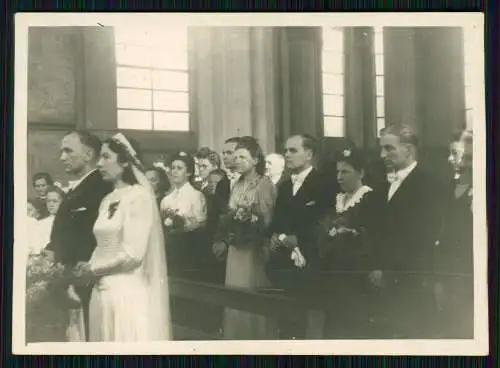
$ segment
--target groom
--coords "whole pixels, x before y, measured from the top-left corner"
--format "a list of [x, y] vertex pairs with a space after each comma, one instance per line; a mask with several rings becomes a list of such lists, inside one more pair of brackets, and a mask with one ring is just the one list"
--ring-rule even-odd
[[[96, 245], [96, 240], [93, 233], [93, 227], [98, 215], [98, 211], [101, 201], [111, 190], [111, 186], [104, 182], [99, 171], [95, 168], [100, 154], [101, 144], [99, 138], [85, 131], [74, 131], [67, 134], [63, 139], [61, 145], [61, 154], [60, 159], [65, 167], [65, 171], [76, 179], [69, 186], [66, 199], [62, 203], [54, 220], [50, 242], [45, 249], [53, 253], [55, 261], [63, 264], [69, 272], [79, 262], [84, 262], [89, 260]], [[82, 305], [84, 319], [86, 340], [88, 340], [88, 309], [92, 287], [86, 286], [74, 286], [74, 290]]]

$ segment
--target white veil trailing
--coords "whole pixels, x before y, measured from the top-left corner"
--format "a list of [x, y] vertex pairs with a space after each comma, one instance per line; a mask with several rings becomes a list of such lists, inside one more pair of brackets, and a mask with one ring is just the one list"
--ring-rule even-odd
[[147, 189], [149, 196], [149, 202], [153, 217], [153, 222], [148, 237], [148, 244], [144, 260], [142, 266], [149, 290], [149, 321], [152, 341], [160, 341], [171, 340], [172, 336], [170, 314], [169, 291], [167, 272], [165, 245], [162, 225], [153, 189], [150, 184], [145, 175], [141, 170], [142, 165], [137, 156], [137, 154], [129, 142], [123, 134], [119, 133], [112, 137], [126, 147], [134, 162], [132, 165], [132, 170], [139, 185]]

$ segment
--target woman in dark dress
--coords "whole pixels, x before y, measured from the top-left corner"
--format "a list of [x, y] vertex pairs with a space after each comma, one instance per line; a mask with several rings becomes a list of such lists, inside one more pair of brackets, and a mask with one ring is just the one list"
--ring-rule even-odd
[[455, 163], [456, 172], [454, 189], [449, 198], [446, 215], [444, 219], [441, 238], [437, 244], [436, 269], [442, 276], [436, 286], [436, 294], [438, 309], [441, 316], [443, 338], [473, 338], [474, 297], [473, 292], [473, 232], [472, 185], [473, 176], [472, 159], [472, 132], [466, 131], [461, 136], [458, 147], [460, 152], [457, 163]]
[[369, 220], [372, 213], [372, 189], [368, 186], [362, 184], [365, 173], [364, 161], [360, 153], [354, 149], [346, 149], [341, 154], [337, 162], [337, 178], [341, 191], [336, 197], [336, 201], [332, 209], [321, 221], [318, 231], [318, 249], [320, 256], [320, 281], [323, 289], [323, 296], [331, 311], [328, 316], [326, 331], [328, 338], [353, 338], [365, 336], [370, 317], [367, 309], [369, 284], [366, 276], [369, 272], [370, 268]]

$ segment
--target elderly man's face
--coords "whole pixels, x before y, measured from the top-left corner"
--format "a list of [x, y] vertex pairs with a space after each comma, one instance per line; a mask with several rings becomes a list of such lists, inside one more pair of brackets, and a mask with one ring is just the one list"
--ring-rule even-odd
[[279, 176], [283, 172], [284, 166], [284, 160], [279, 158], [281, 157], [275, 154], [271, 154], [266, 157], [265, 164], [265, 174], [268, 176]]

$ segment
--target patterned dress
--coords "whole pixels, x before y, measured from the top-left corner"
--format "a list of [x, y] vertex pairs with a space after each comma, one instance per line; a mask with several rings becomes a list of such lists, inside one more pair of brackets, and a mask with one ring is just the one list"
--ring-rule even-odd
[[[268, 286], [269, 284], [265, 276], [265, 263], [268, 258], [264, 247], [265, 239], [257, 244], [247, 245], [229, 244], [226, 271], [226, 286], [242, 288], [253, 290], [259, 287]], [[276, 190], [269, 178], [254, 174], [247, 177], [240, 178], [234, 185], [229, 202], [229, 208], [234, 210], [239, 206], [252, 206], [255, 212], [262, 216], [266, 224], [270, 223], [276, 197]], [[270, 338], [273, 328], [268, 318], [250, 313], [226, 308], [225, 313], [223, 330], [225, 339], [263, 339]]]

